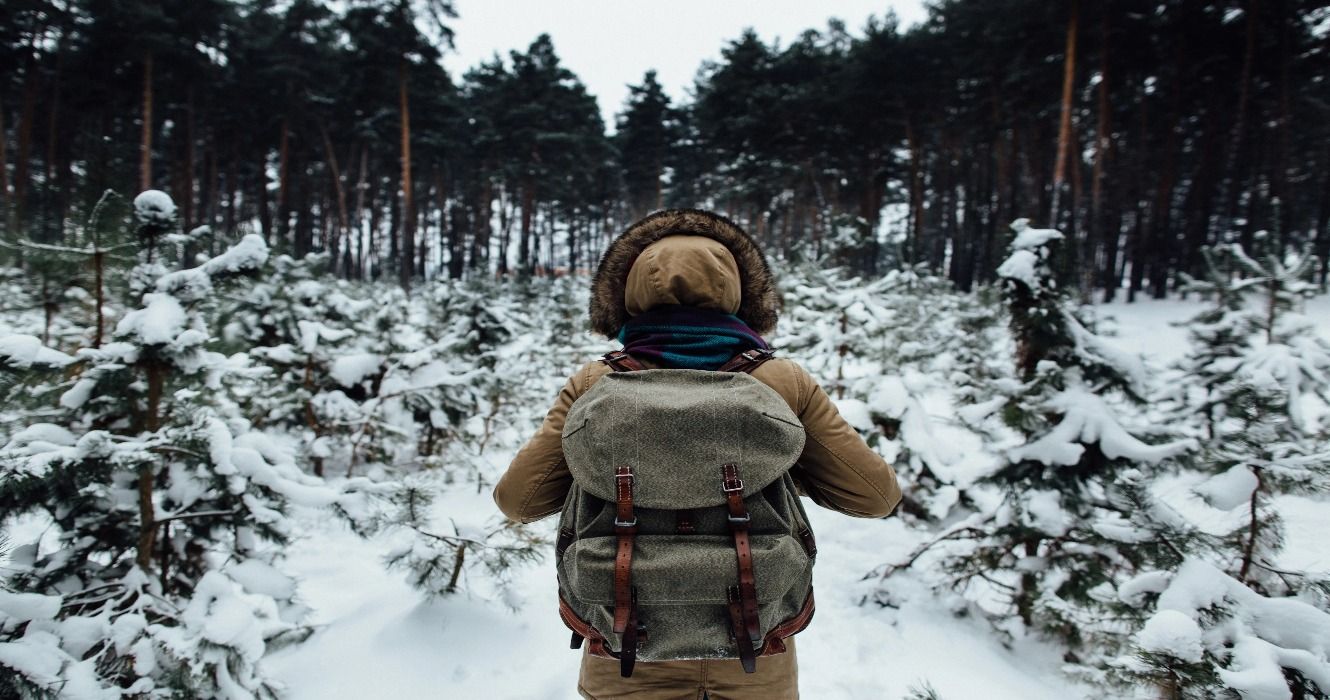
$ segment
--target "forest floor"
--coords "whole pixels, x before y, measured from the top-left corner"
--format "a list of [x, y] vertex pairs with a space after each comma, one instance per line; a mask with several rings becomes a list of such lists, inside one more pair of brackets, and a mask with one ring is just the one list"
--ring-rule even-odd
[[[291, 700], [470, 698], [575, 699], [579, 653], [568, 648], [569, 633], [558, 618], [553, 560], [515, 570], [506, 587], [478, 578], [467, 592], [431, 599], [409, 585], [403, 572], [386, 571], [381, 560], [401, 535], [362, 539], [321, 513], [297, 513], [308, 535], [288, 546], [286, 569], [301, 578], [301, 591], [317, 629], [305, 643], [272, 654], [269, 667], [287, 684]], [[810, 506], [820, 554], [816, 572], [818, 611], [810, 628], [798, 637], [801, 696], [815, 700], [901, 698], [927, 683], [944, 699], [1051, 700], [1105, 695], [1105, 690], [1080, 686], [1063, 674], [1060, 649], [1033, 638], [1015, 639], [1004, 645], [984, 618], [955, 616], [944, 598], [930, 594], [910, 577], [892, 583], [892, 608], [863, 602], [879, 583], [863, 578], [874, 566], [901, 559], [929, 535], [926, 531], [907, 527], [902, 519], [856, 520]], [[1115, 346], [1145, 355], [1162, 387], [1167, 380], [1166, 365], [1186, 352], [1186, 331], [1170, 324], [1190, 317], [1201, 307], [1198, 301], [1146, 301], [1100, 306], [1101, 314], [1116, 318]], [[1330, 510], [1322, 500], [1283, 496], [1278, 507], [1285, 520], [1286, 546], [1281, 561], [1293, 568], [1330, 573], [1330, 544], [1320, 534], [1330, 530]], [[488, 486], [471, 484], [443, 492], [435, 505], [441, 515], [472, 521], [496, 517]], [[1190, 493], [1194, 478], [1161, 478], [1157, 486], [1174, 505], [1197, 513], [1209, 507]], [[1330, 297], [1313, 299], [1307, 311], [1330, 339]], [[495, 479], [507, 465], [512, 452], [489, 453]], [[549, 397], [553, 398], [564, 377], [549, 377]], [[535, 527], [554, 530], [553, 517]], [[1212, 513], [1217, 528], [1225, 513]]]

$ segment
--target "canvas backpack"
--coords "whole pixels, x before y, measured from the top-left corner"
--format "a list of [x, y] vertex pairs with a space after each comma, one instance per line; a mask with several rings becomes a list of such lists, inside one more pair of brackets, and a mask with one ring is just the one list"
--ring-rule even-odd
[[783, 639], [805, 629], [813, 613], [812, 569], [817, 549], [790, 470], [803, 450], [805, 430], [782, 396], [749, 373], [772, 355], [766, 349], [742, 352], [716, 371], [675, 368], [647, 369], [622, 350], [601, 357], [612, 369], [571, 405], [562, 434], [563, 452], [574, 481], [561, 512], [556, 549], [561, 618], [573, 630], [572, 649], [587, 641], [592, 655], [619, 659], [622, 676], [631, 676], [635, 661], [739, 658], [746, 672], [754, 672], [757, 657], [786, 651]]

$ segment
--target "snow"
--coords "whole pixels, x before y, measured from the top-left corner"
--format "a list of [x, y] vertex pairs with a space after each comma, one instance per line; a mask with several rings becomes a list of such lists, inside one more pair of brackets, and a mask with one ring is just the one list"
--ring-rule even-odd
[[1145, 651], [1172, 656], [1187, 662], [1199, 662], [1203, 657], [1202, 630], [1194, 619], [1177, 610], [1163, 609], [1150, 618], [1137, 634], [1136, 642]]
[[834, 402], [839, 413], [849, 425], [862, 432], [869, 432], [874, 428], [869, 407], [865, 402], [855, 399], [836, 399]]
[[1067, 388], [1051, 397], [1044, 408], [1061, 416], [1059, 424], [1038, 440], [1008, 451], [1011, 461], [1032, 460], [1046, 464], [1068, 466], [1076, 464], [1084, 450], [1084, 445], [1097, 442], [1104, 455], [1110, 458], [1124, 457], [1133, 461], [1155, 464], [1196, 447], [1196, 440], [1186, 439], [1155, 445], [1145, 443], [1128, 433], [1118, 422], [1112, 410], [1101, 397], [1093, 393], [1079, 381], [1069, 381]]
[[358, 384], [367, 377], [380, 371], [385, 359], [383, 355], [372, 353], [354, 353], [341, 356], [335, 359], [329, 371], [330, 375], [339, 385], [349, 388]]
[[36, 620], [50, 620], [59, 612], [62, 601], [60, 597], [28, 593], [16, 593], [0, 590], [0, 625], [21, 623]]
[[1259, 482], [1255, 474], [1245, 465], [1239, 464], [1209, 479], [1195, 488], [1196, 492], [1204, 497], [1214, 507], [1225, 510], [1229, 510], [1249, 503], [1252, 494], [1258, 486]]
[[144, 295], [144, 307], [128, 312], [116, 326], [116, 335], [129, 336], [142, 345], [162, 345], [172, 343], [183, 330], [187, 316], [177, 297], [164, 293], [149, 293]]
[[1029, 525], [1042, 532], [1054, 537], [1060, 537], [1064, 535], [1070, 530], [1071, 522], [1070, 516], [1062, 507], [1058, 492], [1050, 490], [1030, 490], [1022, 495], [1024, 510]]
[[[568, 649], [568, 631], [559, 619], [552, 557], [517, 574], [511, 584], [522, 607], [513, 613], [498, 592], [478, 581], [481, 591], [430, 600], [378, 563], [382, 554], [396, 546], [392, 535], [363, 540], [313, 512], [299, 516], [311, 536], [290, 546], [285, 566], [301, 580], [301, 595], [315, 610], [316, 633], [301, 645], [277, 651], [269, 659], [270, 667], [287, 686], [291, 700], [386, 697], [410, 700], [438, 697], [442, 687], [450, 697], [575, 700], [580, 653]], [[926, 680], [945, 698], [1020, 698], [1024, 700], [1058, 700], [1079, 695], [1074, 686], [1059, 674], [1060, 654], [1032, 639], [1017, 639], [1007, 648], [990, 634], [981, 620], [958, 618], [923, 590], [915, 590], [898, 610], [861, 605], [865, 564], [905, 554], [918, 539], [898, 519], [876, 520], [853, 519], [806, 504], [820, 543], [817, 569], [818, 611], [810, 628], [796, 638], [802, 697], [835, 700], [904, 697], [910, 686]], [[490, 494], [471, 491], [442, 492], [435, 510], [468, 521], [495, 517]], [[498, 453], [486, 457], [492, 468], [505, 466], [510, 454]], [[550, 536], [555, 523], [548, 519], [533, 527]], [[513, 673], [514, 658], [520, 660], [521, 672]]]
[[1028, 219], [1020, 218], [1011, 223], [1011, 227], [1017, 234], [1011, 245], [1012, 249], [1018, 251], [1030, 250], [1047, 245], [1050, 241], [1063, 239], [1063, 233], [1053, 229], [1040, 229], [1030, 228]]
[[999, 278], [1017, 281], [1032, 290], [1040, 290], [1042, 277], [1041, 270], [1048, 252], [1045, 246], [1055, 240], [1060, 240], [1064, 237], [1060, 232], [1052, 229], [1030, 229], [1028, 220], [1023, 218], [1015, 220], [1010, 226], [1017, 233], [1011, 245], [1012, 252], [998, 267], [996, 271]]
[[262, 237], [257, 234], [247, 234], [237, 243], [221, 254], [210, 259], [199, 267], [210, 276], [257, 269], [268, 259], [269, 250]]
[[1033, 289], [1038, 289], [1040, 277], [1037, 270], [1041, 259], [1035, 252], [1028, 250], [1016, 250], [998, 266], [996, 272], [999, 277], [1018, 281]]
[[14, 369], [28, 369], [34, 367], [62, 367], [73, 362], [74, 358], [63, 353], [44, 346], [40, 340], [34, 336], [21, 334], [0, 335], [0, 361]]
[[150, 189], [142, 192], [133, 199], [133, 206], [135, 214], [140, 220], [149, 223], [165, 226], [173, 224], [176, 213], [176, 206], [169, 195], [159, 190]]

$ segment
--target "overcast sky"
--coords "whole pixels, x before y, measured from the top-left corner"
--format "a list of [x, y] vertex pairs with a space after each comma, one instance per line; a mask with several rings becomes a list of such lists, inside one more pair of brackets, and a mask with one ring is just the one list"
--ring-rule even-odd
[[562, 63], [577, 75], [597, 99], [609, 129], [628, 94], [627, 84], [639, 84], [646, 70], [655, 68], [661, 83], [676, 102], [684, 98], [696, 72], [705, 59], [719, 59], [721, 46], [751, 26], [767, 43], [779, 38], [785, 46], [807, 28], [824, 29], [830, 16], [843, 19], [851, 32], [858, 36], [870, 15], [882, 16], [889, 9], [894, 9], [904, 28], [926, 17], [921, 0], [837, 0], [828, 3], [815, 0], [670, 0], [664, 3], [624, 0], [454, 0], [460, 18], [450, 21], [456, 33], [456, 50], [445, 55], [444, 64], [458, 80], [465, 70], [498, 53], [506, 59], [510, 49], [525, 50], [541, 32], [550, 34]]

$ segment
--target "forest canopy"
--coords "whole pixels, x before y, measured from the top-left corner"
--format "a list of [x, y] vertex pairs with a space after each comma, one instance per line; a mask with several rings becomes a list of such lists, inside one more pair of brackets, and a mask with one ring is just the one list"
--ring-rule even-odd
[[643, 75], [609, 129], [587, 89], [561, 62], [549, 36], [455, 76], [441, 66], [455, 12], [449, 0], [354, 0], [348, 3], [252, 0], [15, 0], [0, 8], [0, 187], [5, 238], [55, 244], [80, 235], [103, 191], [166, 190], [179, 205], [181, 226], [258, 233], [279, 252], [330, 254], [332, 273], [346, 278], [416, 280], [498, 274], [559, 274], [591, 267], [607, 238], [647, 211], [667, 206], [712, 207], [737, 220], [782, 258], [833, 260], [869, 273], [923, 263], [965, 288], [994, 279], [1015, 218], [1028, 218], [1068, 232], [1060, 274], [1084, 292], [1164, 295], [1201, 271], [1201, 248], [1271, 234], [1281, 246], [1315, 247], [1323, 284], [1330, 255], [1330, 89], [1326, 40], [1330, 9], [1315, 0], [937, 1], [922, 24], [903, 29], [890, 13], [855, 29], [835, 20], [786, 44], [769, 43], [750, 31], [727, 43], [718, 61], [702, 66], [687, 102], [672, 101], [652, 71]]

